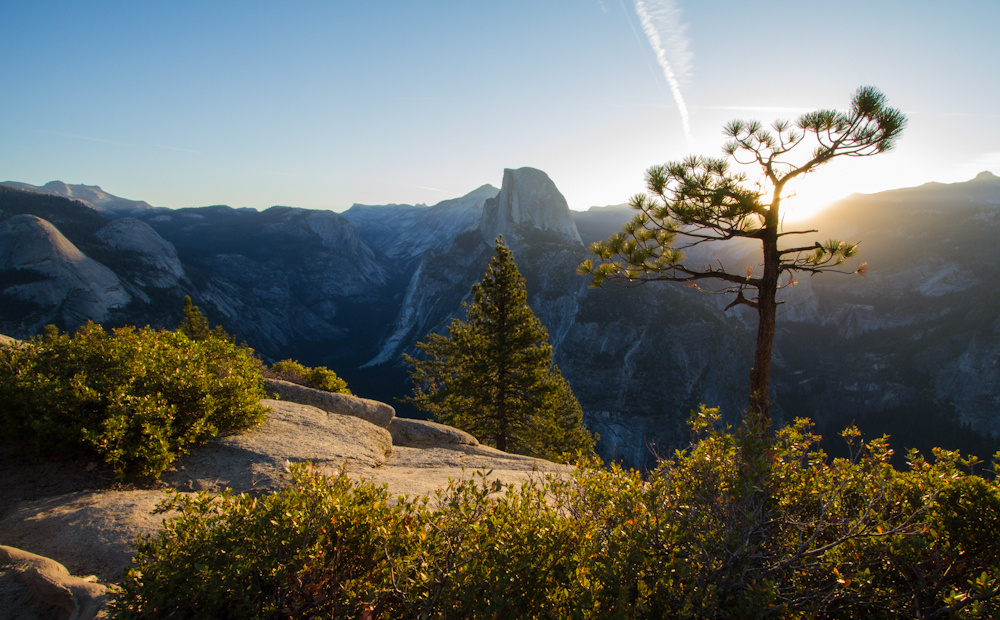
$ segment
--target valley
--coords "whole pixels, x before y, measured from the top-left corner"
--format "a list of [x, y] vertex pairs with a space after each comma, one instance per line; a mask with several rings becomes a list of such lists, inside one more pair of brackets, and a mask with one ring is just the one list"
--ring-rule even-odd
[[[549, 330], [555, 359], [583, 407], [588, 427], [600, 435], [599, 454], [641, 469], [688, 442], [687, 415], [701, 403], [721, 407], [726, 422], [737, 423], [746, 400], [755, 315], [738, 309], [722, 313], [723, 299], [663, 283], [622, 291], [591, 289], [575, 267], [589, 256], [585, 244], [612, 235], [632, 216], [628, 207], [613, 206], [573, 212], [544, 171], [525, 168], [505, 171], [503, 187], [482, 186], [461, 197], [432, 205], [357, 205], [342, 213], [281, 207], [260, 211], [219, 206], [169, 210], [111, 196], [92, 186], [4, 184], [0, 198], [0, 332], [24, 339], [49, 323], [72, 330], [90, 318], [108, 325], [177, 325], [183, 296], [190, 295], [207, 316], [270, 361], [291, 358], [336, 369], [360, 395], [393, 403], [402, 415], [420, 415], [393, 400], [408, 392], [401, 356], [428, 333], [444, 330], [483, 273], [497, 235], [503, 235], [527, 281], [530, 305]], [[938, 184], [850, 197], [798, 226], [809, 242], [834, 237], [861, 242], [861, 260], [869, 262], [868, 277], [833, 274], [804, 279], [780, 292], [772, 396], [777, 421], [811, 416], [834, 454], [842, 445], [836, 433], [855, 422], [869, 438], [889, 432], [900, 458], [907, 448], [956, 447], [988, 459], [1000, 446], [1000, 313], [995, 302], [1000, 263], [993, 241], [1000, 237], [1000, 179], [985, 172], [966, 183]], [[754, 266], [753, 246], [728, 245], [700, 249], [696, 260]]]

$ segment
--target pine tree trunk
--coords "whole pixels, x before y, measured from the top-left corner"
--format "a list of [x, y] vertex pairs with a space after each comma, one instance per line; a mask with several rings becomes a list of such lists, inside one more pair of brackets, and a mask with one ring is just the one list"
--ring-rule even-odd
[[757, 299], [758, 325], [754, 362], [750, 372], [750, 406], [747, 415], [747, 425], [760, 438], [766, 437], [771, 423], [769, 412], [770, 404], [769, 395], [773, 345], [776, 321], [776, 294], [779, 274], [780, 258], [777, 248], [777, 229], [769, 227], [762, 232], [764, 263], [764, 269]]
[[507, 399], [505, 391], [501, 389], [501, 393], [498, 396], [498, 415], [495, 440], [496, 447], [498, 450], [506, 452], [508, 449], [507, 440], [509, 435], [507, 405]]

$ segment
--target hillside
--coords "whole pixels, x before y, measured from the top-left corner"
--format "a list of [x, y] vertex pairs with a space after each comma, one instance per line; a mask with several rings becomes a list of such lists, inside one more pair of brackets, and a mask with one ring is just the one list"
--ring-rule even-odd
[[[336, 479], [342, 475], [360, 485], [362, 480], [395, 495], [428, 496], [486, 471], [491, 484], [514, 484], [545, 475], [565, 477], [573, 468], [534, 458], [506, 453], [484, 446], [464, 431], [429, 422], [395, 418], [392, 407], [376, 401], [319, 391], [279, 380], [266, 380], [267, 393], [275, 398], [260, 401], [269, 410], [262, 426], [213, 438], [176, 461], [158, 479], [116, 484], [107, 464], [66, 460], [63, 454], [29, 459], [13, 457], [13, 445], [0, 445], [0, 532], [0, 616], [23, 618], [95, 618], [112, 593], [106, 584], [121, 583], [137, 552], [136, 536], [152, 536], [162, 529], [163, 519], [179, 514], [174, 509], [161, 516], [153, 510], [168, 498], [198, 498], [198, 491], [248, 493], [257, 498], [280, 492], [289, 485], [292, 463], [309, 463], [308, 471]], [[26, 346], [3, 335], [0, 346]]]
[[[363, 394], [389, 401], [406, 393], [406, 371], [399, 358], [420, 338], [447, 325], [484, 271], [495, 234], [504, 234], [527, 281], [530, 305], [549, 330], [557, 362], [583, 405], [588, 426], [601, 435], [600, 454], [640, 468], [687, 441], [687, 414], [701, 403], [720, 406], [728, 421], [738, 421], [744, 402], [755, 317], [735, 310], [723, 315], [717, 298], [666, 285], [619, 292], [590, 289], [574, 269], [588, 254], [584, 244], [616, 232], [632, 213], [621, 206], [570, 212], [546, 174], [533, 169], [507, 170], [503, 189], [483, 186], [463, 197], [431, 206], [356, 206], [343, 214], [278, 207], [261, 212], [217, 207], [132, 212], [131, 219], [110, 219], [77, 201], [7, 189], [0, 190], [0, 225], [11, 227], [13, 216], [32, 215], [50, 223], [66, 242], [38, 233], [36, 241], [52, 257], [40, 263], [17, 262], [4, 245], [0, 328], [23, 338], [50, 322], [71, 329], [89, 315], [111, 324], [176, 325], [183, 296], [189, 294], [208, 316], [270, 359], [294, 358], [335, 369]], [[1000, 180], [985, 172], [967, 183], [936, 184], [844, 199], [799, 228], [820, 231], [803, 239], [843, 238], [858, 242], [871, 271], [867, 279], [833, 274], [804, 280], [780, 293], [773, 390], [776, 418], [810, 415], [830, 437], [853, 420], [870, 436], [889, 431], [899, 446], [961, 448], [987, 457], [997, 450], [1000, 421], [995, 405], [1000, 399], [1000, 319], [993, 301], [1000, 268], [990, 248], [999, 231]], [[111, 273], [104, 280], [50, 275], [67, 243]], [[753, 266], [752, 246], [707, 247], [697, 259]]]

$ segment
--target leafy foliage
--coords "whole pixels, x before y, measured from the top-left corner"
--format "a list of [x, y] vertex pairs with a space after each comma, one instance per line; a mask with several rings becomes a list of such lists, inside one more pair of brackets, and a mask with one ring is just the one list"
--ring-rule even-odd
[[719, 428], [718, 411], [704, 407], [692, 417], [696, 442], [663, 462], [646, 480], [633, 471], [585, 466], [571, 480], [551, 478], [504, 486], [481, 473], [428, 497], [391, 499], [385, 490], [340, 476], [327, 479], [302, 463], [291, 466], [292, 485], [271, 497], [175, 495], [164, 508], [181, 510], [156, 537], [141, 539], [135, 564], [115, 605], [121, 618], [173, 617], [450, 618], [493, 617], [646, 618], [988, 618], [1000, 613], [1000, 562], [992, 548], [1000, 531], [1000, 484], [965, 471], [977, 463], [939, 450], [932, 464], [913, 453], [908, 471], [897, 471], [887, 464], [891, 450], [884, 438], [862, 444], [853, 428], [844, 433], [854, 450], [851, 458], [830, 460], [815, 449], [817, 438], [805, 419], [778, 431], [764, 466], [765, 493], [740, 461], [760, 455], [745, 448], [746, 429]]
[[267, 375], [280, 379], [289, 381], [319, 390], [350, 395], [351, 393], [346, 382], [333, 371], [326, 367], [306, 367], [297, 361], [289, 359], [273, 363]]
[[245, 428], [262, 422], [266, 410], [258, 403], [264, 395], [258, 364], [249, 349], [237, 347], [225, 339], [211, 335], [192, 341], [185, 333], [128, 327], [107, 332], [99, 325], [88, 323], [73, 336], [51, 329], [22, 346], [0, 348], [0, 398], [4, 403], [0, 416], [7, 442], [39, 455], [98, 459], [111, 465], [118, 476], [156, 476], [189, 447], [219, 433]]
[[263, 497], [225, 492], [217, 497], [202, 491], [194, 495], [175, 493], [159, 507], [160, 512], [179, 511], [155, 537], [139, 538], [135, 569], [130, 570], [115, 605], [119, 618], [204, 617], [208, 618], [343, 617], [363, 605], [371, 583], [388, 580], [384, 543], [388, 533], [400, 527], [405, 511], [390, 507], [386, 491], [369, 484], [354, 485], [346, 476], [327, 478], [298, 463], [292, 469], [293, 484], [274, 494]]
[[444, 423], [465, 430], [481, 441], [502, 450], [553, 459], [564, 459], [592, 453], [595, 439], [582, 425], [582, 411], [568, 383], [553, 365], [547, 331], [528, 305], [525, 284], [509, 250], [499, 237], [494, 256], [481, 282], [472, 287], [472, 304], [466, 305], [466, 321], [454, 319], [448, 328], [448, 335], [431, 334], [416, 347], [427, 356], [419, 360], [404, 354], [404, 360], [412, 366], [413, 393], [407, 400]]

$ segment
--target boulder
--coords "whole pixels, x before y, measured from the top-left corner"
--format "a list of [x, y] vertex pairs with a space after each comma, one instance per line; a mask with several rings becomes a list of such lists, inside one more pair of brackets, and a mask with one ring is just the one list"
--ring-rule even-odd
[[454, 445], [461, 445], [476, 446], [480, 445], [477, 439], [467, 432], [448, 426], [430, 421], [401, 418], [394, 418], [388, 428], [392, 438], [393, 445], [397, 447], [438, 447]]
[[334, 474], [345, 468], [363, 470], [382, 466], [392, 451], [392, 438], [387, 430], [356, 417], [327, 412], [308, 405], [287, 401], [265, 400], [261, 403], [272, 409], [263, 425], [248, 431], [212, 439], [207, 445], [178, 460], [174, 470], [162, 475], [161, 481], [175, 488], [188, 491], [205, 490], [218, 491], [227, 487], [236, 492], [273, 492], [288, 484], [287, 467], [290, 462], [309, 461], [322, 472]]
[[13, 608], [13, 604], [23, 595], [16, 586], [9, 582], [14, 578], [29, 589], [37, 600], [34, 611], [36, 616], [52, 616], [47, 608], [59, 608], [66, 611], [72, 620], [89, 620], [105, 616], [103, 608], [108, 599], [108, 587], [95, 582], [95, 577], [75, 577], [61, 564], [50, 559], [11, 547], [0, 545], [0, 572], [3, 586], [0, 590], [0, 606], [9, 614]]
[[153, 515], [152, 510], [167, 496], [164, 490], [133, 490], [122, 491], [83, 491], [20, 503], [14, 510], [0, 521], [3, 543], [51, 558], [65, 566], [72, 574], [95, 574], [102, 582], [113, 583], [120, 581], [134, 554], [133, 544], [139, 534], [150, 535], [156, 532], [168, 515]]
[[315, 389], [278, 379], [265, 379], [265, 389], [267, 393], [276, 395], [279, 399], [311, 406], [327, 412], [359, 418], [382, 428], [388, 428], [395, 415], [395, 410], [389, 405], [376, 401], [343, 394], [333, 393]]

